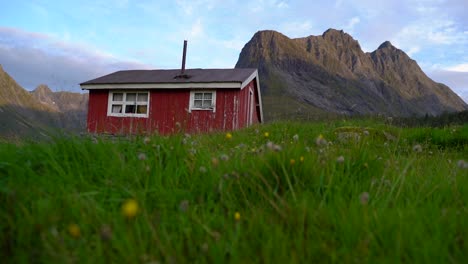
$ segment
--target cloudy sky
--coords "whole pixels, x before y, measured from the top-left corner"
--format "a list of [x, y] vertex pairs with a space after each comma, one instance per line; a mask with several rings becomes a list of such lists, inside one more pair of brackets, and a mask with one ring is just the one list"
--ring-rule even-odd
[[66, 1], [17, 0], [4, 2], [0, 11], [0, 65], [24, 87], [30, 90], [42, 83], [48, 84], [53, 90], [79, 91], [79, 83], [117, 70], [130, 69], [180, 68], [183, 39], [189, 40], [187, 68], [233, 68], [243, 46], [257, 31], [268, 29], [277, 30], [291, 38], [322, 34], [328, 28], [342, 29], [358, 40], [365, 52], [373, 51], [383, 42], [387, 40], [410, 55], [432, 79], [448, 85], [468, 102], [468, 0], [290, 0], [251, 0], [247, 1], [229, 0], [172, 0], [168, 1], [130, 0], [96, 0]]

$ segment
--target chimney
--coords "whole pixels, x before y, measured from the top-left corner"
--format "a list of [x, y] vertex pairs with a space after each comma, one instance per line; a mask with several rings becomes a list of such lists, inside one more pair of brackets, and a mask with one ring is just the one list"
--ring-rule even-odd
[[185, 75], [185, 68], [186, 60], [187, 44], [187, 40], [184, 40], [183, 52], [182, 63], [181, 71], [180, 75]]

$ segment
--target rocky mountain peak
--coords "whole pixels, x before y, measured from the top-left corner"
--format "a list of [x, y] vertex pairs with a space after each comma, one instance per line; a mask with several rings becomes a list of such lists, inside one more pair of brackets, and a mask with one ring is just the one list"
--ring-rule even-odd
[[348, 47], [346, 48], [355, 48], [361, 50], [361, 48], [357, 40], [356, 40], [350, 35], [346, 33], [342, 30], [338, 30], [330, 28], [322, 34], [322, 38], [327, 41], [332, 43], [336, 46], [342, 46], [344, 45]]
[[262, 91], [266, 102], [264, 108], [266, 113], [272, 112], [270, 116], [277, 116], [275, 99], [278, 95], [283, 101], [288, 96], [291, 104], [300, 107], [289, 111], [295, 113], [310, 109], [343, 114], [384, 114], [396, 116], [422, 115], [426, 114], [435, 115], [447, 112], [467, 110], [468, 106], [446, 86], [432, 81], [408, 55], [387, 41], [381, 44], [378, 49], [371, 53], [364, 53], [357, 40], [342, 30], [329, 29], [321, 35], [292, 39], [276, 31], [259, 31], [243, 48], [235, 67], [255, 67], [259, 69]]
[[331, 28], [327, 30], [321, 36], [325, 39], [330, 39], [347, 38], [353, 38], [348, 34], [343, 31], [344, 30], [339, 30]]
[[53, 93], [51, 89], [46, 85], [44, 84], [40, 84], [40, 85], [36, 87], [36, 88], [33, 92], [35, 93], [44, 95], [48, 95]]
[[390, 48], [396, 49], [392, 44], [390, 41], [386, 41], [382, 43], [378, 48], [378, 50], [383, 49], [390, 49], [388, 48], [392, 49]]

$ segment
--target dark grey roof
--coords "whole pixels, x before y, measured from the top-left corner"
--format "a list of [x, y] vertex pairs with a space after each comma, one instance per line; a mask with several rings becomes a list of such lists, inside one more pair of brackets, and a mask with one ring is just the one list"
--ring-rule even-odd
[[237, 68], [233, 69], [185, 69], [185, 75], [189, 78], [177, 78], [176, 76], [180, 75], [181, 71], [180, 69], [159, 70], [132, 70], [120, 71], [81, 83], [81, 85], [94, 84], [117, 84], [150, 83], [224, 83], [228, 82], [233, 83], [242, 83], [252, 75], [257, 70], [253, 68]]

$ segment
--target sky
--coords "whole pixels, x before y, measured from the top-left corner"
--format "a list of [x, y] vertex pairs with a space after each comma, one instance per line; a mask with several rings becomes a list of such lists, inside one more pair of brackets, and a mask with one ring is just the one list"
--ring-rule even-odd
[[448, 85], [468, 103], [468, 0], [299, 0], [295, 1], [279, 0], [172, 0], [168, 1], [130, 0], [96, 0], [66, 1], [17, 0], [1, 2], [0, 17], [0, 65], [24, 88], [31, 90], [40, 84], [47, 84], [54, 91], [80, 91], [79, 83], [119, 70], [134, 69], [159, 69], [180, 68], [184, 40], [188, 40], [187, 68], [233, 68], [243, 47], [258, 30], [276, 30], [291, 38], [320, 35], [329, 28], [341, 29], [353, 36], [365, 52], [371, 52], [387, 40], [415, 60], [430, 78]]

